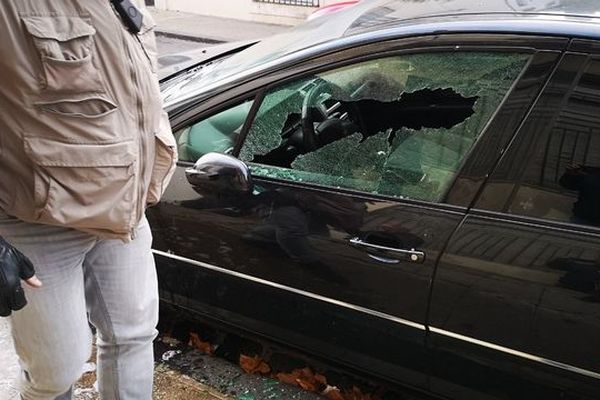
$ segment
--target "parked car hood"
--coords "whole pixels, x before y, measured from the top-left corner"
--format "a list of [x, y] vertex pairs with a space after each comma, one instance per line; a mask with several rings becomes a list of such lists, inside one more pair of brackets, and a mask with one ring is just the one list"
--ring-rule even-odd
[[257, 42], [257, 40], [247, 40], [245, 41], [239, 41], [207, 46], [202, 46], [196, 49], [178, 53], [165, 54], [158, 58], [159, 67], [158, 74], [160, 81], [165, 81], [177, 74], [178, 72], [187, 70], [193, 67], [209, 61], [224, 57], [246, 49]]

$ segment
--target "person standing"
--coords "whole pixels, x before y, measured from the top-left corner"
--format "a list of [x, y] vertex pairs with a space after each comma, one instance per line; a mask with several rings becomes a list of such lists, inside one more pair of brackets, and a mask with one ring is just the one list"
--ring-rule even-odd
[[151, 248], [151, 234], [144, 212], [146, 207], [158, 202], [172, 174], [177, 159], [176, 146], [160, 98], [156, 72], [156, 46], [152, 19], [140, 2], [129, 4], [129, 0], [2, 0], [0, 4], [0, 235], [0, 315], [10, 317], [15, 346], [23, 370], [20, 391], [23, 400], [71, 400], [73, 387], [91, 353], [91, 324], [97, 331], [98, 389], [103, 400], [150, 400], [153, 377], [153, 344], [158, 316], [157, 280]]

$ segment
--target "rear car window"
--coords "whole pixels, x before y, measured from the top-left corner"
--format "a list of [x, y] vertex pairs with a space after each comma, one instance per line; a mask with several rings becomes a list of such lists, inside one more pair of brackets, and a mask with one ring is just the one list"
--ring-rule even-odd
[[[477, 204], [478, 208], [525, 216], [592, 226], [600, 226], [600, 60], [583, 60], [581, 74], [578, 69], [569, 67], [568, 73], [557, 74], [537, 103], [534, 109], [489, 180]], [[582, 57], [576, 54], [565, 58], [564, 65]]]

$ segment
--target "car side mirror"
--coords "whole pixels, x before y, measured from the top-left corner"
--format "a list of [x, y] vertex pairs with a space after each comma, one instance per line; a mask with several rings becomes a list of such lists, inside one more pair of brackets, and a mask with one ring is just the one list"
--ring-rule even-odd
[[249, 168], [245, 163], [232, 156], [220, 153], [211, 152], [206, 154], [199, 158], [193, 167], [185, 170], [187, 180], [199, 194], [210, 196], [221, 195], [235, 195], [250, 194], [253, 189], [253, 184]]

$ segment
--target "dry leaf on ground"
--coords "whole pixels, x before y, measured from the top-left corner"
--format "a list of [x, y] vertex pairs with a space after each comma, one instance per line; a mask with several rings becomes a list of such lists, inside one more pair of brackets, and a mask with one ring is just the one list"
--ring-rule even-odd
[[264, 375], [270, 373], [271, 369], [269, 365], [262, 359], [257, 355], [253, 357], [248, 356], [241, 354], [240, 356], [239, 363], [240, 367], [247, 373], [252, 374], [260, 374]]
[[323, 375], [315, 374], [310, 368], [306, 367], [301, 369], [296, 369], [289, 373], [280, 373], [276, 374], [276, 378], [282, 382], [298, 386], [308, 391], [319, 392], [328, 385], [326, 379]]
[[198, 334], [191, 332], [190, 335], [190, 339], [188, 345], [207, 355], [213, 355], [214, 353], [214, 348], [210, 342], [204, 341], [200, 338]]

